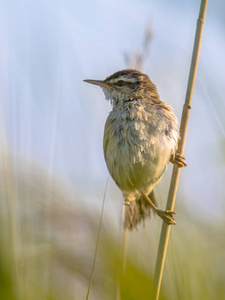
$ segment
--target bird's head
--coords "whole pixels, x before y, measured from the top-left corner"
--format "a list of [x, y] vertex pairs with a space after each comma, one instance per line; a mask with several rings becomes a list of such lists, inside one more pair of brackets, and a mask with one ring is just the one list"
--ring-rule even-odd
[[151, 81], [148, 76], [136, 70], [130, 69], [119, 71], [108, 77], [104, 80], [83, 80], [86, 82], [97, 85], [103, 88], [104, 93], [107, 99], [109, 99], [114, 104], [122, 101], [129, 101], [135, 99], [145, 98], [147, 95], [147, 98], [152, 96], [154, 97], [158, 96], [157, 90], [155, 85]]

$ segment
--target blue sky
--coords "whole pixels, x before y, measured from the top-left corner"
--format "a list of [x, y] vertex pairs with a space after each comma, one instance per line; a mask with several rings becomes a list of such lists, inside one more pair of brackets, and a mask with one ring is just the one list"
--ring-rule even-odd
[[[100, 1], [25, 1], [1, 1], [0, 6], [0, 95], [3, 120], [1, 129], [5, 132], [9, 149], [15, 154], [28, 160], [37, 162], [49, 171], [54, 172], [69, 184], [86, 195], [82, 202], [87, 204], [102, 195], [108, 174], [103, 155], [102, 142], [104, 124], [111, 105], [104, 100], [104, 95], [98, 87], [88, 85], [82, 81], [86, 78], [102, 79], [120, 69], [126, 68], [124, 53], [133, 53], [141, 49], [147, 24], [152, 27], [153, 36], [143, 69], [157, 86], [161, 99], [172, 105], [179, 120], [184, 101], [197, 19], [201, 1]], [[194, 204], [196, 213], [204, 218], [210, 214], [211, 218], [222, 219], [224, 212], [224, 193], [225, 166], [224, 153], [225, 149], [224, 92], [225, 72], [224, 1], [209, 1], [207, 12], [201, 51], [185, 150], [188, 166], [181, 174], [180, 187], [178, 194], [183, 196], [183, 200], [190, 212]], [[109, 191], [120, 197], [117, 187], [110, 181]], [[160, 186], [168, 186], [170, 171], [170, 167]], [[113, 201], [109, 193], [109, 201]]]

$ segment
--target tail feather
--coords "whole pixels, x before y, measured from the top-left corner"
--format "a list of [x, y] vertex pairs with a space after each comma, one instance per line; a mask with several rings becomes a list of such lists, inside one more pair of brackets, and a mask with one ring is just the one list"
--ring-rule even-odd
[[[145, 220], [150, 218], [151, 214], [151, 207], [147, 201], [144, 197], [142, 197], [137, 200], [133, 201], [125, 200], [124, 203], [124, 228], [126, 228], [130, 230], [132, 230], [137, 227], [137, 225], [143, 221], [143, 224]], [[155, 205], [157, 205], [156, 197], [155, 195], [155, 191], [153, 190], [148, 196]]]

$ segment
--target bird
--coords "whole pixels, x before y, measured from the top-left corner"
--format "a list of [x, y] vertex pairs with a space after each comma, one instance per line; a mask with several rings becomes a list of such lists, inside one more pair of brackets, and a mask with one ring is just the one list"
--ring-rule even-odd
[[131, 69], [125, 69], [114, 73], [104, 80], [98, 80], [86, 79], [85, 82], [96, 85], [101, 87], [105, 95], [105, 98], [111, 102], [112, 109], [107, 118], [105, 125], [103, 143], [104, 155], [108, 170], [115, 182], [122, 192], [124, 200], [124, 206], [125, 210], [123, 224], [125, 229], [132, 230], [151, 216], [152, 210], [167, 223], [174, 226], [176, 223], [173, 216], [176, 212], [169, 210], [161, 210], [157, 206], [155, 187], [161, 179], [169, 162], [175, 163], [180, 167], [186, 166], [185, 157], [177, 152], [179, 137], [179, 122], [173, 111], [172, 107], [160, 99], [156, 86], [147, 75], [137, 70]]

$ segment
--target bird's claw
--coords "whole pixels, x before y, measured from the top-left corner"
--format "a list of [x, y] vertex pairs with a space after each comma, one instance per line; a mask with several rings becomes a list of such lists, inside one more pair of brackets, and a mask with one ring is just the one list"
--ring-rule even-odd
[[157, 209], [156, 212], [160, 218], [161, 217], [167, 224], [172, 225], [176, 225], [176, 223], [173, 217], [174, 216], [172, 215], [177, 213], [174, 211], [168, 210], [162, 211], [164, 210]]
[[176, 164], [180, 167], [186, 167], [187, 165], [187, 163], [185, 161], [185, 156], [182, 155], [178, 153], [176, 153], [174, 157], [172, 157], [170, 161], [174, 164]]

